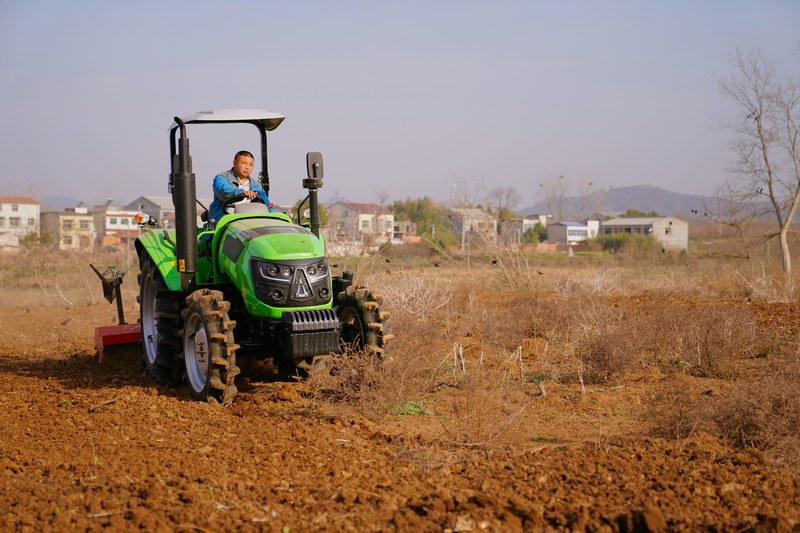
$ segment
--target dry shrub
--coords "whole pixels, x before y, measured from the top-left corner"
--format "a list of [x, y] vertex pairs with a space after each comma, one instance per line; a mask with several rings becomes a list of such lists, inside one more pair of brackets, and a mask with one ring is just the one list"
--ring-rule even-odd
[[717, 377], [729, 377], [736, 371], [739, 361], [753, 354], [757, 342], [756, 323], [749, 309], [708, 305], [699, 306], [691, 303], [666, 297], [661, 300], [648, 299], [643, 303], [628, 299], [618, 304], [595, 305], [593, 309], [582, 303], [575, 304], [574, 318], [569, 325], [581, 333], [573, 340], [575, 356], [583, 362], [586, 381], [599, 382], [622, 375], [631, 370], [647, 366], [656, 366], [666, 373], [683, 372], [696, 376]]
[[737, 448], [761, 451], [775, 463], [785, 465], [795, 470], [800, 470], [800, 379], [795, 370], [789, 370], [776, 365], [763, 376], [749, 383], [736, 384], [729, 393], [720, 395], [700, 381], [691, 382], [689, 378], [676, 377], [664, 385], [644, 414], [644, 419], [653, 423], [652, 431], [655, 435], [672, 439], [685, 439], [698, 432], [708, 433], [724, 440]]
[[334, 355], [331, 363], [330, 372], [315, 376], [311, 381], [315, 394], [319, 398], [338, 403], [356, 403], [369, 402], [377, 386], [382, 378], [381, 368], [383, 364], [379, 359], [364, 351], [356, 351], [346, 350], [341, 354]]
[[714, 429], [709, 413], [713, 412], [713, 392], [709, 389], [703, 389], [697, 381], [677, 374], [672, 378], [663, 382], [656, 392], [654, 400], [648, 405], [643, 414], [643, 420], [653, 424], [651, 430], [654, 435], [669, 439], [686, 439], [698, 432], [713, 433]]
[[335, 403], [347, 404], [365, 414], [382, 414], [395, 412], [410, 400], [421, 398], [430, 390], [431, 376], [430, 365], [421, 365], [419, 359], [412, 357], [394, 357], [386, 363], [382, 362], [369, 352], [361, 351], [347, 351], [334, 357], [331, 372], [316, 376], [310, 381], [314, 394], [317, 399]]
[[497, 367], [491, 368], [484, 365], [477, 365], [467, 371], [458, 381], [454, 387], [436, 403], [436, 410], [441, 427], [441, 439], [447, 444], [471, 447], [483, 447], [499, 443], [501, 438], [513, 425], [518, 418], [525, 410], [528, 404], [510, 401], [508, 387], [504, 385], [502, 368]]
[[397, 273], [392, 282], [382, 287], [385, 302], [389, 303], [393, 312], [416, 317], [424, 321], [437, 311], [450, 304], [454, 291], [454, 283], [452, 278], [437, 275], [428, 271], [411, 271], [403, 269]]
[[3, 297], [0, 301], [0, 306], [77, 305], [90, 304], [103, 301], [102, 283], [88, 265], [93, 264], [102, 272], [107, 265], [115, 265], [120, 271], [127, 274], [121, 287], [126, 307], [134, 305], [137, 288], [138, 261], [135, 252], [112, 253], [98, 250], [62, 251], [38, 246], [31, 249], [21, 249], [14, 253], [0, 253], [0, 293]]
[[795, 372], [789, 372], [784, 369], [774, 369], [766, 375], [733, 391], [730, 396], [722, 400], [710, 416], [720, 435], [735, 446], [746, 449], [755, 449], [765, 453], [774, 461], [788, 466], [796, 470], [800, 468], [800, 379]]

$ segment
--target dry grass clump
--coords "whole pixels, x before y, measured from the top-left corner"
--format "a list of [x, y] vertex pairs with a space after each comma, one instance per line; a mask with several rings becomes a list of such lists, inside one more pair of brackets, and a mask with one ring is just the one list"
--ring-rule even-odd
[[721, 400], [709, 417], [722, 437], [736, 446], [745, 449], [754, 449], [765, 453], [774, 461], [788, 466], [794, 469], [800, 469], [800, 377], [795, 373], [790, 373], [783, 369], [774, 369], [767, 375], [736, 389], [727, 397]]
[[775, 364], [760, 377], [752, 381], [732, 385], [728, 392], [720, 393], [700, 382], [691, 382], [684, 380], [671, 381], [668, 389], [664, 389], [645, 414], [646, 419], [654, 422], [653, 434], [672, 439], [685, 439], [698, 432], [704, 432], [722, 439], [736, 448], [761, 452], [773, 462], [800, 471], [800, 377], [795, 369], [789, 370], [781, 364]]
[[138, 262], [135, 252], [112, 253], [98, 250], [66, 252], [42, 246], [37, 246], [32, 249], [21, 249], [16, 252], [0, 254], [0, 293], [3, 297], [0, 301], [1, 306], [76, 305], [96, 303], [103, 300], [102, 284], [89, 265], [94, 263], [102, 272], [107, 265], [114, 265], [122, 272], [127, 272], [122, 287], [124, 299], [129, 304], [133, 302], [137, 292], [136, 277], [138, 273]]
[[756, 323], [750, 308], [743, 306], [731, 306], [706, 302], [701, 305], [697, 301], [665, 297], [661, 299], [648, 299], [641, 303], [634, 303], [621, 318], [634, 336], [635, 344], [632, 348], [643, 352], [646, 364], [655, 364], [664, 372], [682, 371], [694, 376], [713, 377], [725, 377], [734, 372], [738, 361], [754, 355], [758, 339]]
[[450, 389], [433, 406], [437, 414], [442, 415], [437, 419], [441, 435], [440, 440], [447, 444], [470, 447], [482, 447], [500, 443], [504, 434], [514, 426], [533, 400], [524, 394], [512, 394], [520, 389], [518, 384], [507, 382], [509, 375], [503, 363], [494, 365], [479, 363], [468, 369], [454, 380]]

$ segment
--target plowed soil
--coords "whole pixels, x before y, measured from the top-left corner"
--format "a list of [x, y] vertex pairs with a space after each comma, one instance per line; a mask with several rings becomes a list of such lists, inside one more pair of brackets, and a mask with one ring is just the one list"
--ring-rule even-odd
[[581, 392], [577, 387], [552, 385], [539, 399], [533, 386], [530, 406], [517, 418], [525, 432], [496, 446], [449, 445], [446, 438], [437, 438], [438, 416], [405, 414], [368, 416], [346, 405], [316, 401], [309, 383], [281, 382], [264, 372], [239, 381], [240, 393], [229, 407], [190, 401], [185, 389], [159, 387], [142, 375], [137, 346], [109, 348], [106, 362], [99, 366], [93, 345], [94, 326], [114, 324], [114, 307], [104, 303], [84, 306], [11, 307], [0, 308], [0, 529], [8, 531], [76, 530], [209, 531], [531, 531], [554, 530], [623, 531], [789, 531], [800, 527], [800, 476], [772, 464], [759, 454], [735, 449], [701, 431], [678, 441], [652, 437], [642, 413], [649, 398], [678, 379], [710, 394], [726, 385], [646, 371], [614, 385]]

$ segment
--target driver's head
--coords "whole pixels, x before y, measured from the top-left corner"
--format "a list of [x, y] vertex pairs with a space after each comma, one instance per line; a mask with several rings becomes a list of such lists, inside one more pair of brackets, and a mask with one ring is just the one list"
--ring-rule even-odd
[[233, 161], [233, 167], [232, 169], [235, 175], [239, 178], [245, 178], [249, 177], [253, 169], [254, 163], [254, 158], [251, 152], [243, 150], [238, 152], [237, 152]]

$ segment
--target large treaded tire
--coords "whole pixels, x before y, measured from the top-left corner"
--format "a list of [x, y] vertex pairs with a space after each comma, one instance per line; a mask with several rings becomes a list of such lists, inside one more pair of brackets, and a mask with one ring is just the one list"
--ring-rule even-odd
[[386, 322], [389, 317], [389, 313], [380, 310], [383, 300], [382, 296], [371, 291], [367, 288], [362, 286], [350, 286], [336, 295], [335, 305], [340, 323], [341, 342], [344, 349], [369, 351], [383, 360], [388, 360], [387, 343], [394, 336], [389, 334]]
[[138, 299], [140, 306], [140, 321], [142, 333], [142, 356], [146, 372], [150, 378], [163, 385], [176, 381], [180, 375], [177, 357], [181, 345], [179, 337], [181, 300], [180, 295], [169, 291], [160, 273], [147, 256], [142, 259], [138, 280], [140, 291]]
[[230, 302], [224, 301], [222, 292], [208, 289], [201, 289], [193, 292], [186, 299], [186, 307], [182, 312], [184, 327], [179, 334], [183, 340], [183, 354], [190, 394], [195, 400], [217, 402], [228, 406], [238, 392], [233, 379], [240, 372], [236, 364], [235, 352], [238, 347], [235, 343], [233, 333], [236, 322], [229, 319]]

